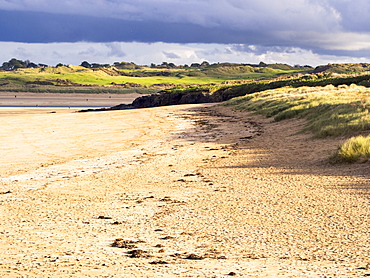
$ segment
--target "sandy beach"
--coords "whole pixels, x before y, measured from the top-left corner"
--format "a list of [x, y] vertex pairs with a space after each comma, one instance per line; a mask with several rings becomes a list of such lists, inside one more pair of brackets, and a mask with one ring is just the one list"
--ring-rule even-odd
[[304, 124], [303, 120], [288, 120], [277, 123], [262, 117], [209, 104], [172, 106], [145, 109], [84, 113], [74, 113], [74, 109], [62, 108], [0, 108], [0, 236], [0, 277], [289, 277], [370, 277], [369, 164], [332, 165], [326, 160], [342, 139], [313, 139], [310, 134], [297, 134]]

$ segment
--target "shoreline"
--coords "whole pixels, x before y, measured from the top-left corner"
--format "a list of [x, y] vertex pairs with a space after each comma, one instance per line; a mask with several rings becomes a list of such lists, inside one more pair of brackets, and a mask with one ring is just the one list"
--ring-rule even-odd
[[90, 107], [94, 108], [103, 107], [109, 107], [121, 104], [128, 104], [138, 97], [143, 96], [140, 94], [96, 94], [56, 93], [22, 93], [0, 92], [0, 107], [71, 107], [77, 107], [86, 108]]

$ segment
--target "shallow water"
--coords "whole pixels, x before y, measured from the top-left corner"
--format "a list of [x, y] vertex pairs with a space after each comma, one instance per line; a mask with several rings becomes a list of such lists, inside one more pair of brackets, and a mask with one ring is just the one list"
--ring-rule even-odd
[[142, 95], [136, 94], [67, 94], [46, 94], [42, 93], [38, 94], [34, 93], [22, 93], [18, 94], [10, 93], [0, 93], [0, 107], [59, 107], [63, 108], [74, 107], [84, 107], [82, 108], [91, 107], [95, 108], [102, 107], [110, 107], [121, 104], [129, 104], [136, 98]]

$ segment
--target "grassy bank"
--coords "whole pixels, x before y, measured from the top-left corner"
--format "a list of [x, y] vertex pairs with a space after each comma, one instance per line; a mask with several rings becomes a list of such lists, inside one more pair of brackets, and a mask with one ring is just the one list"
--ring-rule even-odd
[[94, 94], [126, 94], [131, 93], [146, 94], [150, 94], [155, 93], [159, 91], [158, 89], [146, 88], [139, 87], [137, 88], [122, 88], [118, 87], [90, 86], [54, 86], [46, 85], [48, 86], [34, 85], [16, 85], [12, 84], [10, 85], [6, 85], [0, 86], [0, 92], [10, 92], [17, 93], [21, 92], [40, 93], [71, 93]]
[[[308, 131], [313, 133], [314, 137], [319, 138], [344, 136], [347, 137], [354, 136], [364, 133], [368, 134], [370, 130], [370, 89], [362, 86], [352, 85], [351, 86], [343, 85], [336, 87], [332, 85], [322, 87], [303, 87], [295, 88], [287, 87], [259, 92], [236, 98], [230, 100], [223, 105], [234, 106], [236, 110], [250, 111], [254, 111], [267, 117], [273, 117], [274, 121], [279, 121], [291, 118], [305, 118], [307, 122], [302, 132]], [[333, 156], [336, 161], [355, 161], [361, 158], [368, 157], [367, 150], [369, 153], [369, 137], [359, 140], [351, 139], [341, 146], [338, 150], [337, 154]], [[358, 151], [343, 151], [351, 148]], [[353, 153], [353, 155], [348, 156], [347, 153]], [[347, 156], [353, 158], [344, 158]]]
[[296, 69], [292, 68], [284, 69], [278, 69], [266, 67], [236, 66], [222, 66], [206, 68], [203, 69], [199, 68], [154, 69], [146, 67], [142, 67], [139, 69], [125, 70], [113, 67], [90, 69], [79, 66], [68, 65], [68, 66], [41, 68], [24, 68], [11, 71], [0, 71], [0, 83], [5, 83], [7, 82], [18, 85], [24, 85], [30, 82], [45, 82], [58, 83], [57, 80], [63, 80], [83, 85], [109, 86], [113, 83], [119, 84], [130, 83], [134, 83], [143, 86], [151, 86], [157, 84], [165, 83], [179, 85], [220, 83], [231, 80], [245, 80], [257, 78], [272, 78], [284, 75], [289, 75], [305, 71], [308, 69]]

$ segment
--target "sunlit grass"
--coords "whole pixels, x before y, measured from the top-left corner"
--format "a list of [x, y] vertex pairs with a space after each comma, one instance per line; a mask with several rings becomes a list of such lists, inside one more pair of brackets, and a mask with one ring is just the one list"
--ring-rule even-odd
[[[325, 87], [316, 87], [282, 88], [273, 90], [269, 90], [232, 99], [225, 103], [225, 105], [233, 105], [238, 110], [254, 111], [267, 117], [273, 117], [274, 121], [279, 121], [291, 118], [303, 118], [307, 120], [306, 124], [302, 132], [308, 131], [313, 133], [315, 138], [319, 138], [357, 135], [362, 132], [368, 133], [370, 129], [370, 88], [354, 85], [349, 86], [343, 85], [336, 87], [330, 85]], [[332, 160], [338, 162], [368, 161], [370, 157], [370, 137], [357, 136], [349, 139], [339, 147], [335, 155], [333, 155]]]
[[233, 99], [227, 102], [226, 105], [235, 105], [235, 109], [254, 111], [267, 117], [273, 117], [275, 121], [291, 118], [304, 118], [308, 121], [303, 131], [311, 131], [317, 138], [346, 135], [356, 132], [370, 129], [370, 102], [369, 98], [370, 94], [370, 89], [360, 86], [352, 85], [335, 87], [330, 85], [325, 87], [315, 87], [283, 88], [264, 91]]
[[204, 76], [185, 76], [181, 77], [171, 76], [155, 76], [143, 77], [121, 76], [111, 76], [101, 71], [83, 71], [79, 72], [49, 73], [40, 73], [36, 74], [31, 72], [22, 72], [15, 74], [12, 72], [0, 72], [0, 80], [9, 81], [15, 84], [23, 85], [28, 82], [41, 81], [53, 81], [57, 79], [62, 79], [71, 81], [75, 83], [86, 85], [92, 85], [107, 86], [112, 85], [112, 82], [119, 84], [127, 83], [127, 82], [139, 84], [145, 86], [149, 86], [162, 83], [181, 84], [189, 85], [190, 84], [199, 84], [220, 83], [226, 80], [225, 78], [221, 78]]
[[353, 137], [349, 139], [341, 145], [339, 146], [337, 151], [331, 158], [333, 162], [351, 162], [360, 161], [365, 162], [370, 160], [370, 136], [365, 137], [363, 136], [356, 136], [358, 137]]
[[225, 81], [236, 80], [245, 80], [257, 78], [269, 78], [276, 77], [282, 74], [291, 74], [298, 71], [294, 70], [286, 70], [263, 68], [256, 71], [247, 70], [248, 67], [229, 67], [206, 70], [196, 68], [178, 69], [143, 68], [132, 70], [126, 70], [113, 68], [89, 69], [79, 66], [67, 65], [69, 66], [19, 69], [15, 71], [4, 71], [0, 72], [0, 80], [10, 80], [13, 84], [23, 85], [29, 82], [40, 81], [52, 81], [58, 79], [68, 80], [72, 82], [84, 85], [111, 86], [114, 83], [120, 84], [129, 82], [139, 84], [143, 86], [149, 86], [162, 83], [168, 83], [178, 85], [182, 84], [185, 85], [198, 84], [202, 85], [207, 84], [219, 84]]

